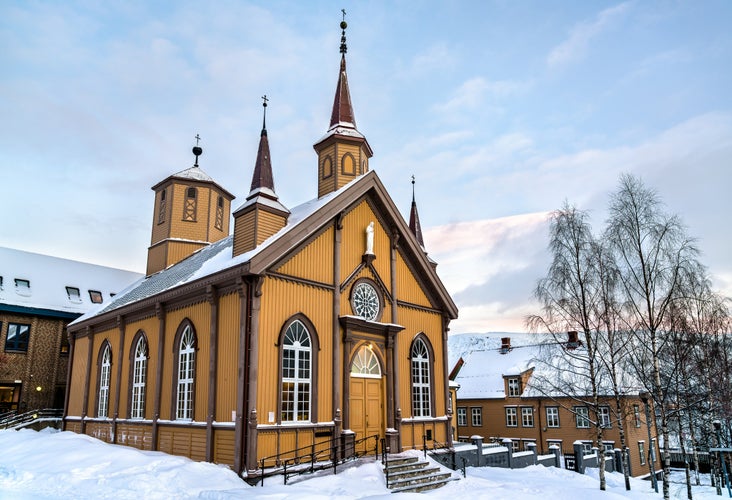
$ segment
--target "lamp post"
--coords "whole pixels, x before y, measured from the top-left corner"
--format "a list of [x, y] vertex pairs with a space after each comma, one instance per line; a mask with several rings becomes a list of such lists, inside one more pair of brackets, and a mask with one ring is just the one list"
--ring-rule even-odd
[[732, 490], [730, 484], [726, 466], [726, 462], [722, 453], [722, 446], [720, 430], [721, 430], [721, 424], [720, 420], [714, 420], [713, 424], [715, 431], [717, 442], [718, 450], [718, 458], [722, 465], [724, 475], [724, 479], [728, 490], [729, 497], [732, 498]]
[[650, 394], [647, 392], [641, 392], [639, 396], [643, 403], [645, 408], [646, 421], [647, 425], [648, 441], [649, 446], [648, 451], [648, 464], [653, 487], [656, 493], [658, 493], [658, 485], [655, 473], [655, 467], [653, 443], [651, 436], [651, 422], [649, 404]]

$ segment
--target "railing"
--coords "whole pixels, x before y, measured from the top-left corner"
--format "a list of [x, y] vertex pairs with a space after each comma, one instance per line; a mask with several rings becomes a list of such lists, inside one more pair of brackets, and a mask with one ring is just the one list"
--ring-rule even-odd
[[[345, 444], [341, 443], [341, 437], [333, 438], [328, 440], [261, 458], [259, 462], [260, 470], [261, 485], [264, 486], [264, 478], [282, 474], [285, 485], [290, 476], [326, 469], [332, 466], [334, 475], [337, 471], [337, 465], [348, 460], [374, 453], [374, 458], [378, 460], [378, 453], [379, 435], [373, 435]], [[375, 441], [373, 449], [369, 448], [367, 443], [371, 440]], [[282, 455], [291, 457], [283, 460]], [[302, 467], [297, 467], [304, 464], [308, 464]], [[384, 448], [382, 439], [382, 452]], [[363, 451], [357, 451], [360, 447]], [[267, 467], [268, 462], [272, 465]]]
[[19, 428], [39, 420], [60, 420], [63, 414], [63, 409], [41, 409], [39, 410], [34, 410], [19, 414], [12, 414], [0, 420], [0, 429]]

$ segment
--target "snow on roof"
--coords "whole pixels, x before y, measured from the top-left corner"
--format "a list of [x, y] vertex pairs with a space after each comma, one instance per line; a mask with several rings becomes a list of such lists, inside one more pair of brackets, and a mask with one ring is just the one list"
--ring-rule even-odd
[[[488, 399], [505, 397], [504, 376], [519, 376], [524, 372], [535, 367], [535, 358], [539, 352], [536, 345], [540, 344], [542, 339], [541, 335], [522, 333], [488, 333], [476, 335], [458, 335], [449, 337], [450, 354], [458, 359], [451, 359], [451, 367], [462, 357], [464, 363], [455, 380], [460, 386], [458, 393], [459, 399]], [[505, 354], [501, 354], [501, 341], [502, 337], [510, 337], [512, 349]]]
[[292, 209], [286, 225], [279, 231], [265, 240], [253, 250], [234, 257], [232, 255], [233, 235], [203, 247], [185, 259], [153, 275], [142, 278], [115, 296], [114, 300], [103, 307], [95, 308], [74, 321], [71, 325], [78, 323], [98, 315], [109, 312], [123, 306], [142, 300], [216, 273], [247, 262], [296, 227], [301, 222], [315, 213], [328, 203], [351, 190], [365, 176], [360, 176], [336, 191], [317, 199], [306, 202]]
[[214, 180], [198, 166], [195, 166], [188, 168], [174, 174], [170, 177], [188, 179], [206, 182], [214, 182]]
[[[449, 337], [450, 367], [454, 366], [461, 357], [464, 362], [454, 381], [461, 385], [457, 396], [461, 399], [492, 399], [505, 397], [504, 377], [519, 376], [531, 369], [531, 375], [521, 394], [522, 397], [561, 397], [570, 392], [578, 396], [586, 396], [592, 393], [589, 383], [588, 368], [585, 357], [586, 351], [581, 344], [570, 350], [566, 350], [566, 343], [545, 334], [525, 333], [487, 333], [483, 334], [463, 334]], [[619, 391], [624, 395], [638, 394], [639, 387], [631, 374], [618, 368]], [[599, 390], [601, 395], [612, 395], [609, 377], [598, 367]], [[510, 339], [510, 350], [502, 349], [502, 340], [505, 336]]]
[[72, 314], [82, 314], [98, 306], [92, 301], [90, 292], [100, 292], [102, 304], [110, 303], [113, 295], [143, 275], [139, 273], [13, 249], [0, 247], [0, 307], [5, 306], [36, 309]]

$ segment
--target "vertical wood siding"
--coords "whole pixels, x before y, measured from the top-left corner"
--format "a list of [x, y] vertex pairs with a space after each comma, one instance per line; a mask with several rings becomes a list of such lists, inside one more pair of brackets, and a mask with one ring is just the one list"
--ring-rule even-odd
[[166, 344], [164, 354], [164, 371], [161, 402], [161, 419], [175, 419], [175, 415], [171, 415], [171, 403], [176, 396], [176, 392], [173, 385], [176, 378], [173, 373], [173, 366], [174, 358], [178, 346], [173, 344], [178, 327], [186, 317], [194, 324], [197, 339], [195, 368], [196, 366], [195, 380], [194, 421], [206, 421], [208, 386], [209, 355], [210, 347], [209, 341], [210, 329], [210, 307], [208, 303], [203, 302], [177, 310], [168, 312], [166, 318]]
[[326, 284], [333, 284], [333, 253], [334, 229], [331, 227], [322, 234], [298, 253], [292, 258], [276, 269], [277, 272], [310, 280]]
[[257, 245], [261, 244], [266, 239], [284, 227], [285, 223], [285, 219], [283, 217], [264, 210], [258, 210], [257, 229]]
[[235, 256], [246, 252], [254, 248], [255, 228], [255, 213], [253, 210], [235, 218], [235, 223], [233, 247], [233, 253]]
[[237, 385], [238, 379], [239, 324], [240, 312], [240, 298], [237, 292], [219, 297], [218, 331], [217, 370], [217, 384], [215, 420], [221, 422], [232, 422], [232, 413], [236, 408]]
[[[281, 330], [285, 322], [295, 314], [302, 313], [312, 322], [317, 332], [321, 351], [314, 353], [318, 358], [318, 418], [329, 421], [333, 418], [331, 406], [332, 380], [337, 375], [332, 373], [331, 363], [332, 313], [332, 296], [330, 291], [302, 284], [290, 282], [276, 278], [266, 278], [262, 288], [262, 308], [260, 312], [259, 335], [259, 360], [257, 402], [259, 424], [269, 424], [269, 412], [274, 412], [276, 421], [278, 411], [277, 404], [277, 397], [280, 389], [278, 373], [279, 363], [279, 350], [276, 344]], [[263, 300], [268, 296], [271, 300]]]
[[185, 427], [162, 426], [159, 432], [158, 447], [159, 451], [175, 455], [186, 456], [195, 461], [205, 461], [206, 439], [206, 434], [205, 429]]
[[130, 446], [142, 450], [152, 450], [152, 428], [150, 424], [119, 423], [117, 427], [117, 442], [118, 444]]
[[366, 201], [362, 201], [359, 205], [346, 215], [342, 234], [341, 257], [341, 276], [344, 280], [362, 262], [362, 257], [366, 250], [366, 229], [370, 222], [374, 221], [374, 240], [373, 251], [376, 257], [373, 264], [383, 282], [388, 286], [391, 282], [390, 247], [389, 233], [381, 225], [378, 219]]
[[[89, 345], [89, 337], [82, 337], [75, 341], [73, 353], [73, 365], [69, 390], [69, 398], [67, 414], [70, 416], [81, 416], [83, 412], [83, 402], [84, 386], [86, 382], [88, 368], [87, 365], [87, 360]], [[90, 393], [94, 390], [90, 386]]]
[[415, 279], [405, 261], [401, 253], [397, 253], [396, 271], [397, 277], [397, 285], [399, 293], [399, 299], [413, 304], [430, 307], [431, 305], [426, 295]]

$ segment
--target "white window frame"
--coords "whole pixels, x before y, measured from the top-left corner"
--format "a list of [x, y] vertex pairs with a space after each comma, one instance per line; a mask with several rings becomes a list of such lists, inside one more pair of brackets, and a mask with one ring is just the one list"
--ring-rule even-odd
[[460, 427], [467, 427], [467, 408], [465, 407], [458, 407], [457, 410], [457, 425]]
[[99, 395], [97, 412], [97, 416], [101, 418], [108, 418], [109, 408], [109, 395], [111, 372], [111, 349], [108, 343], [106, 344], [103, 352], [100, 366], [99, 385]]
[[581, 429], [587, 429], [591, 427], [589, 417], [589, 411], [587, 406], [574, 406], [576, 428]]
[[145, 406], [146, 382], [147, 354], [147, 345], [144, 336], [140, 336], [135, 347], [135, 353], [133, 361], [133, 371], [131, 401], [131, 409], [130, 418], [135, 419], [140, 419], [144, 418]]
[[507, 379], [508, 393], [508, 397], [516, 397], [520, 396], [520, 382], [519, 378], [512, 377]]
[[193, 406], [195, 374], [195, 336], [191, 325], [186, 325], [182, 334], [179, 345], [178, 358], [177, 399], [176, 419], [181, 420], [193, 420]]
[[505, 409], [506, 423], [506, 427], [518, 427], [518, 412], [517, 407], [506, 407]]
[[545, 408], [546, 412], [546, 417], [547, 427], [552, 428], [560, 428], [559, 407], [555, 406], [549, 406]]
[[603, 428], [611, 428], [612, 426], [610, 407], [606, 405], [598, 406], [598, 414], [597, 412], [598, 420], [598, 424]]
[[529, 428], [534, 427], [534, 414], [533, 407], [521, 407], [521, 421], [522, 427], [526, 427]]
[[480, 407], [471, 407], [471, 425], [474, 427], [481, 427], [482, 425], [482, 408]]
[[417, 418], [422, 417], [431, 417], [431, 389], [429, 363], [429, 352], [427, 346], [423, 340], [419, 338], [414, 341], [411, 352], [412, 392], [412, 416]]
[[645, 443], [644, 441], [640, 441], [639, 440], [638, 445], [640, 460], [640, 465], [642, 466], [646, 465], [646, 456]]
[[312, 367], [313, 357], [312, 348], [313, 342], [310, 333], [304, 323], [299, 320], [295, 320], [288, 327], [283, 338], [282, 363], [282, 381], [281, 392], [282, 396], [281, 419], [283, 423], [309, 422], [311, 418], [312, 384]]

